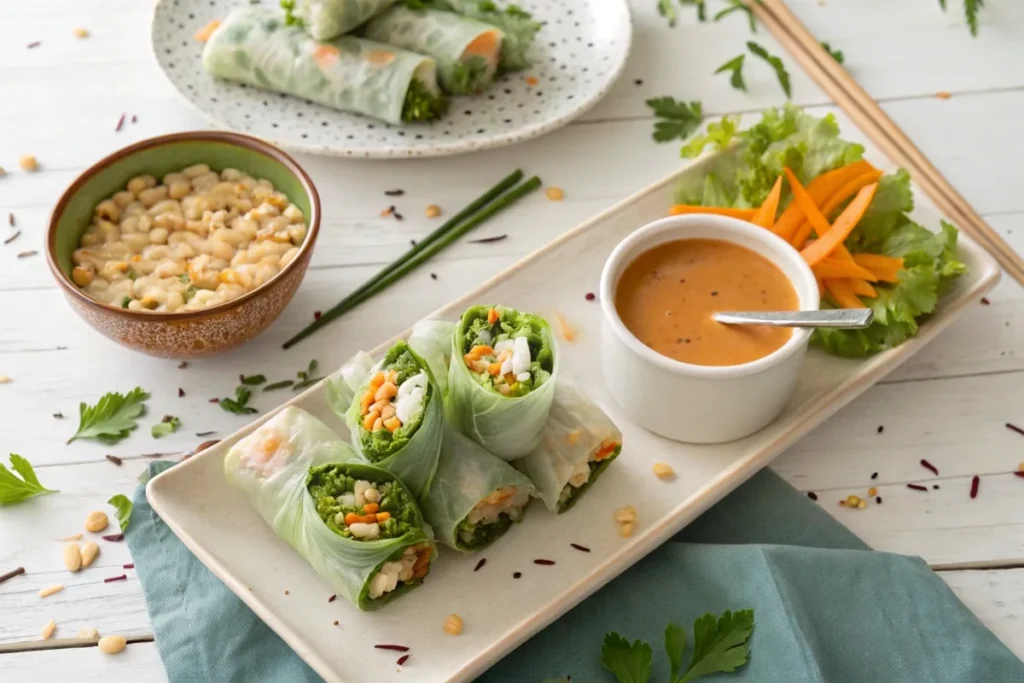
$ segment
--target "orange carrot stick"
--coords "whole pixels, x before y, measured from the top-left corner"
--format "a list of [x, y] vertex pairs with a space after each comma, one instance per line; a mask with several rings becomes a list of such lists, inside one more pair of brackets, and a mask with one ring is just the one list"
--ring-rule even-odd
[[839, 206], [851, 197], [862, 188], [878, 180], [882, 175], [881, 171], [869, 171], [851, 180], [844, 185], [831, 196], [821, 204], [821, 213], [826, 217], [832, 215]]
[[[819, 205], [850, 180], [873, 169], [867, 161], [861, 160], [822, 174], [811, 181], [806, 188], [815, 205]], [[804, 215], [799, 206], [796, 202], [791, 202], [771, 230], [783, 239], [791, 242], [798, 229], [804, 221]]]
[[780, 203], [783, 177], [780, 175], [777, 179], [772, 189], [762, 205], [752, 217], [751, 222], [769, 230], [775, 222], [777, 210]]
[[813, 272], [822, 279], [854, 278], [869, 282], [876, 282], [877, 278], [872, 271], [858, 264], [852, 260], [848, 261], [832, 257], [824, 259], [812, 268]]
[[877, 298], [878, 295], [876, 290], [867, 282], [858, 278], [851, 278], [847, 280], [849, 282], [851, 290], [858, 296], [870, 298]]
[[670, 215], [699, 214], [709, 214], [726, 216], [748, 221], [752, 219], [756, 211], [756, 209], [721, 207], [712, 207], [678, 204], [670, 207]]
[[841, 279], [825, 280], [825, 285], [833, 299], [843, 308], [864, 308], [866, 307], [853, 292], [847, 280]]
[[821, 236], [809, 246], [802, 250], [801, 254], [809, 265], [813, 266], [819, 262], [842, 244], [856, 226], [870, 205], [878, 186], [876, 182], [861, 189], [855, 197], [833, 224], [828, 232]]
[[874, 274], [878, 281], [895, 283], [899, 281], [898, 274], [903, 266], [903, 259], [881, 255], [868, 253], [858, 253], [853, 255], [854, 261]]

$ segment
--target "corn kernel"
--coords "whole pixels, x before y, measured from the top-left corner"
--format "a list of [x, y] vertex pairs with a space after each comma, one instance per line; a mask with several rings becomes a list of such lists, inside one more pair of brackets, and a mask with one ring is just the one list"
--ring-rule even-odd
[[673, 468], [667, 464], [659, 462], [653, 466], [653, 472], [659, 479], [666, 480], [674, 477], [675, 473]]
[[545, 190], [545, 193], [548, 199], [554, 201], [560, 201], [564, 199], [565, 195], [564, 190], [558, 187], [550, 187]]
[[425, 212], [426, 217], [431, 218], [435, 218], [441, 215], [441, 210], [439, 206], [435, 204], [431, 204], [426, 207]]

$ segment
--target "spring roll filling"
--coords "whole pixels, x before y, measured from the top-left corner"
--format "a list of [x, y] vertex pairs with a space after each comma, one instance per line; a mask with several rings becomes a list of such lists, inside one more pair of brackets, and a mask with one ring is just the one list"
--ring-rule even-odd
[[475, 379], [483, 386], [509, 397], [519, 397], [527, 395], [541, 386], [548, 380], [553, 369], [553, 358], [551, 350], [545, 343], [535, 317], [508, 309], [491, 308], [473, 317], [463, 335], [463, 360]]
[[[560, 493], [558, 501], [559, 511], [564, 511], [570, 508], [582, 494], [600, 475], [618, 455], [621, 449], [621, 444], [613, 439], [607, 439], [602, 441], [599, 447], [588, 454], [587, 460], [578, 462], [574, 468], [566, 484]], [[573, 437], [579, 439], [579, 432], [570, 432], [567, 438], [572, 442]]]
[[432, 391], [428, 376], [407, 347], [397, 347], [397, 357], [390, 351], [381, 369], [374, 373], [360, 399], [360, 437], [363, 453], [372, 461], [377, 462], [389, 456], [407, 443], [422, 423], [425, 407]]
[[255, 472], [262, 478], [269, 478], [286, 466], [290, 458], [295, 454], [295, 450], [287, 434], [281, 432], [272, 425], [264, 425], [255, 433], [259, 435], [254, 447], [244, 453], [239, 460], [239, 465]]
[[530, 500], [530, 490], [524, 487], [507, 486], [492, 492], [478, 502], [458, 527], [457, 534], [459, 542], [469, 549], [485, 546], [505, 533], [512, 524], [521, 520], [525, 513], [525, 509]]
[[429, 88], [420, 77], [416, 77], [410, 83], [403, 102], [402, 120], [406, 122], [423, 122], [432, 121], [442, 118], [447, 112], [449, 105], [449, 99], [438, 90]]

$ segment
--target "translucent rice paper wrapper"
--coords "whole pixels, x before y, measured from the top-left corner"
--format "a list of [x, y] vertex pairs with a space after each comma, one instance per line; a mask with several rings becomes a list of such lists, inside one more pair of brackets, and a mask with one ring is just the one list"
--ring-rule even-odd
[[[516, 466], [526, 474], [537, 488], [539, 496], [549, 510], [560, 513], [569, 509], [604, 472], [621, 451], [622, 433], [600, 407], [572, 382], [563, 377], [559, 381], [547, 423], [544, 428], [539, 448], [516, 462]], [[577, 463], [588, 461], [591, 454], [598, 452], [609, 439], [619, 445], [611, 455], [603, 459], [587, 481], [566, 504], [559, 504], [559, 498]]]
[[[405, 547], [431, 540], [430, 529], [421, 524], [419, 529], [400, 538], [366, 542], [343, 538], [330, 530], [317, 514], [314, 501], [307, 491], [307, 477], [311, 467], [331, 463], [344, 463], [353, 476], [389, 480], [394, 476], [377, 468], [358, 463], [354, 452], [338, 435], [316, 418], [299, 408], [287, 407], [256, 431], [234, 445], [225, 457], [224, 468], [226, 479], [241, 492], [278, 536], [290, 544], [335, 591], [363, 610], [377, 608], [388, 601], [383, 597], [371, 602], [366, 596], [370, 579], [382, 563]], [[278, 439], [280, 444], [273, 452], [264, 447], [268, 439]]]
[[[537, 447], [554, 397], [560, 359], [553, 333], [546, 321], [539, 333], [552, 352], [553, 360], [552, 370], [546, 382], [524, 397], [507, 397], [483, 387], [473, 377], [472, 373], [461, 360], [463, 354], [459, 350], [459, 336], [462, 326], [461, 322], [453, 328], [450, 342], [448, 376], [448, 393], [446, 397], [446, 415], [450, 423], [490, 452], [507, 461], [523, 457]], [[463, 319], [472, 311], [481, 307], [473, 307], [464, 314]], [[497, 305], [499, 311], [508, 309]]]
[[458, 433], [454, 429], [446, 428], [438, 469], [428, 495], [423, 504], [423, 511], [439, 541], [456, 550], [472, 552], [487, 546], [469, 548], [458, 540], [457, 528], [483, 498], [500, 488], [511, 486], [529, 489], [531, 496], [536, 496], [536, 489], [527, 477], [506, 462], [483, 449], [480, 445]]
[[350, 31], [392, 6], [398, 0], [296, 0], [292, 13], [302, 20], [307, 33], [315, 39], [320, 41], [332, 39]]
[[495, 45], [500, 45], [502, 31], [491, 25], [453, 12], [438, 10], [416, 10], [399, 5], [372, 19], [360, 32], [368, 38], [432, 57], [437, 61], [439, 82], [445, 91], [455, 94], [468, 94], [474, 90], [480, 91], [493, 81], [496, 63], [490, 66], [477, 77], [474, 83], [461, 83], [458, 76], [459, 70], [465, 68], [464, 58], [470, 45], [487, 34], [494, 34], [498, 37]]
[[435, 63], [433, 59], [395, 47], [347, 35], [325, 43], [319, 43], [296, 26], [287, 26], [280, 11], [259, 7], [243, 7], [232, 11], [207, 42], [203, 54], [203, 68], [213, 76], [299, 97], [336, 109], [364, 114], [395, 124], [401, 123], [406, 94], [413, 80], [419, 80], [430, 92], [438, 92]]
[[517, 71], [529, 68], [532, 64], [530, 53], [541, 24], [531, 17], [523, 15], [514, 11], [510, 13], [506, 10], [511, 5], [500, 2], [496, 3], [485, 0], [445, 0], [445, 4], [454, 11], [463, 15], [494, 26], [502, 31], [504, 37], [501, 50], [500, 71]]
[[425, 370], [433, 390], [427, 400], [421, 422], [416, 431], [404, 446], [386, 458], [375, 461], [371, 454], [365, 453], [360, 438], [361, 420], [359, 398], [365, 391], [371, 378], [383, 365], [383, 359], [375, 364], [368, 354], [360, 352], [341, 366], [338, 379], [327, 381], [328, 401], [334, 411], [345, 420], [350, 431], [352, 444], [362, 459], [396, 474], [419, 501], [426, 495], [437, 468], [444, 428], [444, 411], [443, 392], [437, 385], [431, 367], [410, 347], [420, 367]]

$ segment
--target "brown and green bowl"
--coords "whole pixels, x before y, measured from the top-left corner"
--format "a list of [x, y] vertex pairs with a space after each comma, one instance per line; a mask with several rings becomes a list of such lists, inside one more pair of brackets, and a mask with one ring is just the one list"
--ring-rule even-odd
[[[289, 303], [304, 276], [319, 232], [320, 206], [318, 193], [307, 173], [285, 152], [259, 139], [230, 132], [200, 131], [165, 135], [140, 141], [108, 156], [89, 168], [64, 191], [51, 216], [47, 240], [47, 257], [52, 272], [74, 311], [99, 332], [124, 346], [154, 356], [179, 359], [198, 358], [237, 347], [265, 330]], [[72, 255], [92, 218], [95, 205], [123, 188], [132, 177], [143, 174], [158, 177], [203, 162], [216, 172], [231, 167], [256, 177], [267, 179], [305, 213], [308, 232], [297, 256], [269, 281], [234, 300], [202, 310], [177, 313], [148, 313], [109, 306], [90, 298], [71, 281]]]

